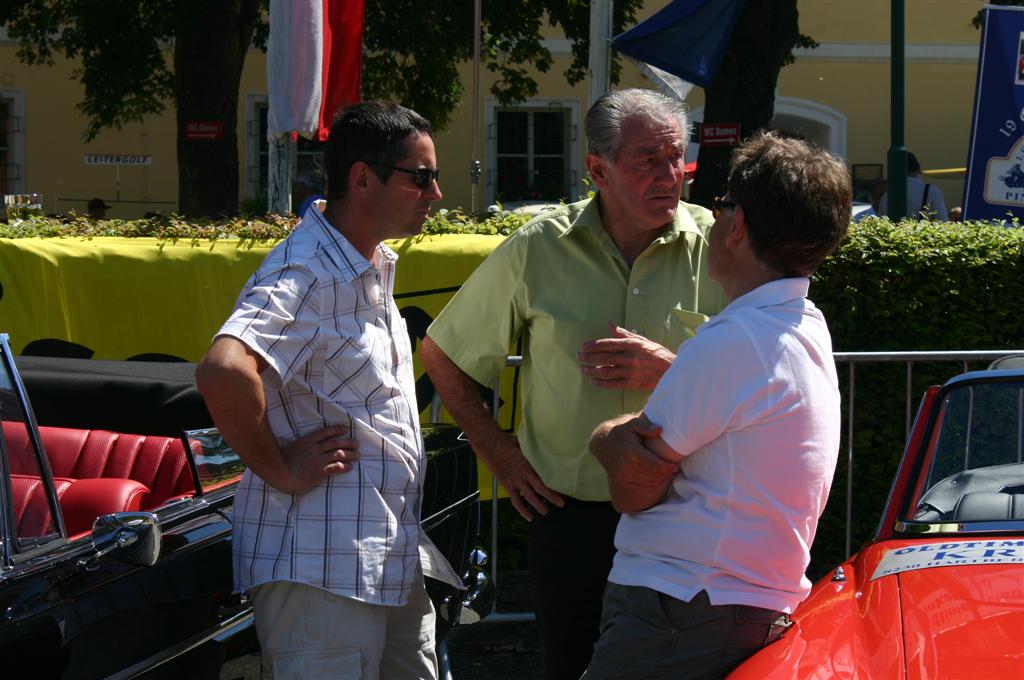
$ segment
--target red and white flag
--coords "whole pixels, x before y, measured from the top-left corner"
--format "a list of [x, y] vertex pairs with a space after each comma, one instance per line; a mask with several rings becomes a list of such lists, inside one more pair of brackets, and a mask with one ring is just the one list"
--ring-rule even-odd
[[268, 133], [271, 137], [297, 133], [309, 138], [326, 140], [333, 115], [345, 105], [359, 101], [364, 7], [364, 0], [271, 0], [269, 11], [270, 28], [267, 60], [269, 102]]

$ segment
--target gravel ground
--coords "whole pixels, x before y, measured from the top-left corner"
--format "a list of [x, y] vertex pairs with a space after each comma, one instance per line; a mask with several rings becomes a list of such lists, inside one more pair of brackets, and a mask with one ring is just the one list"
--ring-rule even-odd
[[451, 633], [448, 640], [449, 658], [453, 680], [542, 680], [541, 658], [535, 623], [531, 621], [489, 621], [485, 619], [479, 623], [457, 627]]

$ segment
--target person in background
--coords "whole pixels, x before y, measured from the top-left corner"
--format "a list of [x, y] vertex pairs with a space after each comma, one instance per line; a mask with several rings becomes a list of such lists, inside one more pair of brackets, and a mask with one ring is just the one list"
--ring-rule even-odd
[[[674, 357], [673, 351], [724, 304], [723, 292], [708, 276], [707, 233], [712, 215], [704, 208], [679, 202], [689, 130], [683, 103], [651, 90], [630, 89], [605, 93], [589, 110], [585, 122], [589, 148], [585, 163], [598, 193], [589, 199], [547, 211], [508, 237], [473, 273], [428, 330], [419, 355], [450, 413], [464, 430], [475, 451], [506, 490], [516, 510], [528, 521], [528, 561], [542, 646], [545, 679], [577, 680], [589, 661], [598, 632], [602, 593], [614, 553], [613, 538], [619, 515], [611, 505], [605, 474], [586, 446], [597, 423], [628, 410], [638, 410]], [[516, 436], [503, 431], [480, 399], [478, 384], [491, 385], [519, 340], [522, 344], [523, 417]]]
[[326, 150], [328, 197], [325, 211], [310, 210], [288, 237], [270, 252], [242, 290], [235, 308], [197, 368], [196, 381], [216, 425], [247, 466], [235, 498], [232, 542], [235, 587], [251, 594], [257, 632], [270, 678], [296, 679], [339, 677], [420, 680], [437, 677], [434, 610], [424, 588], [424, 572], [459, 586], [461, 582], [422, 532], [419, 515], [426, 461], [420, 429], [409, 337], [392, 295], [396, 257], [381, 241], [418, 234], [433, 202], [441, 199], [430, 123], [412, 110], [385, 102], [365, 102], [343, 109], [332, 123]]
[[106, 211], [112, 207], [99, 197], [96, 197], [89, 200], [87, 204], [87, 214], [90, 219], [99, 220], [106, 219]]
[[304, 217], [307, 210], [316, 201], [325, 199], [323, 194], [324, 186], [322, 174], [316, 170], [307, 170], [300, 173], [293, 186], [293, 203], [298, 205], [295, 214], [300, 218]]
[[851, 182], [844, 162], [800, 140], [763, 133], [742, 144], [733, 154], [726, 198], [716, 201], [717, 220], [710, 232], [709, 269], [732, 302], [683, 345], [642, 411], [610, 419], [596, 428], [589, 446], [606, 471], [613, 504], [623, 513], [615, 539], [617, 551], [606, 588], [600, 638], [584, 679], [591, 680], [628, 680], [644, 678], [722, 678], [757, 649], [781, 636], [795, 607], [811, 590], [805, 573], [818, 520], [825, 506], [837, 460], [840, 440], [840, 396], [829, 331], [823, 315], [807, 297], [811, 276], [846, 235], [851, 215]]
[[[920, 164], [915, 154], [907, 152], [907, 211], [906, 216], [915, 219], [924, 219], [942, 221], [949, 221], [949, 216], [942, 192], [939, 187], [925, 181]], [[887, 194], [883, 194], [880, 204], [880, 214], [884, 216], [888, 215]]]
[[870, 198], [870, 208], [859, 213], [853, 218], [853, 222], [857, 223], [869, 217], [876, 217], [885, 216], [880, 209], [881, 200], [887, 189], [887, 182], [883, 178], [872, 183], [869, 188]]

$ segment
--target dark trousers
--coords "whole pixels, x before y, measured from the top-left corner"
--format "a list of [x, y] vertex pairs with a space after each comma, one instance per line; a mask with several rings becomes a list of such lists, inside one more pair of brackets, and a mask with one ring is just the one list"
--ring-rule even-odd
[[535, 609], [541, 641], [545, 680], [577, 680], [587, 667], [599, 636], [603, 591], [612, 563], [614, 552], [614, 534], [620, 517], [609, 502], [587, 502], [566, 497], [564, 508], [551, 506], [547, 516], [536, 515], [528, 528], [528, 557]]
[[701, 591], [689, 601], [682, 601], [649, 588], [608, 583], [605, 597], [601, 636], [584, 680], [721, 680], [757, 650], [781, 637], [789, 625], [789, 617], [781, 612], [745, 605], [712, 605], [706, 591]]

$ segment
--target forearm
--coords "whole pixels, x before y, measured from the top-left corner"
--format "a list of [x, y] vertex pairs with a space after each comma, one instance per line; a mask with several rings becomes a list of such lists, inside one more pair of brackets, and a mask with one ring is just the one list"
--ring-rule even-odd
[[638, 414], [625, 414], [600, 424], [595, 430], [590, 440], [590, 450], [606, 470], [612, 503], [618, 512], [627, 513], [638, 512], [656, 505], [667, 493], [675, 473], [675, 465], [659, 459], [646, 449], [646, 441], [637, 434]]
[[247, 467], [273, 487], [284, 490], [289, 486], [291, 475], [282, 455], [281, 450], [267, 420], [266, 403], [262, 382], [259, 378], [260, 366], [257, 360], [223, 338], [217, 340], [196, 369], [196, 383], [214, 422], [224, 439], [238, 454]]
[[428, 336], [423, 339], [420, 349], [420, 357], [435, 388], [439, 393], [447, 409], [464, 433], [478, 456], [490, 465], [489, 454], [496, 439], [507, 435], [486, 407], [479, 394], [479, 384], [463, 371]]
[[634, 513], [649, 509], [660, 503], [667, 493], [671, 485], [671, 478], [667, 478], [654, 485], [639, 486], [626, 480], [613, 480], [609, 477], [609, 489], [613, 505], [619, 513]]

